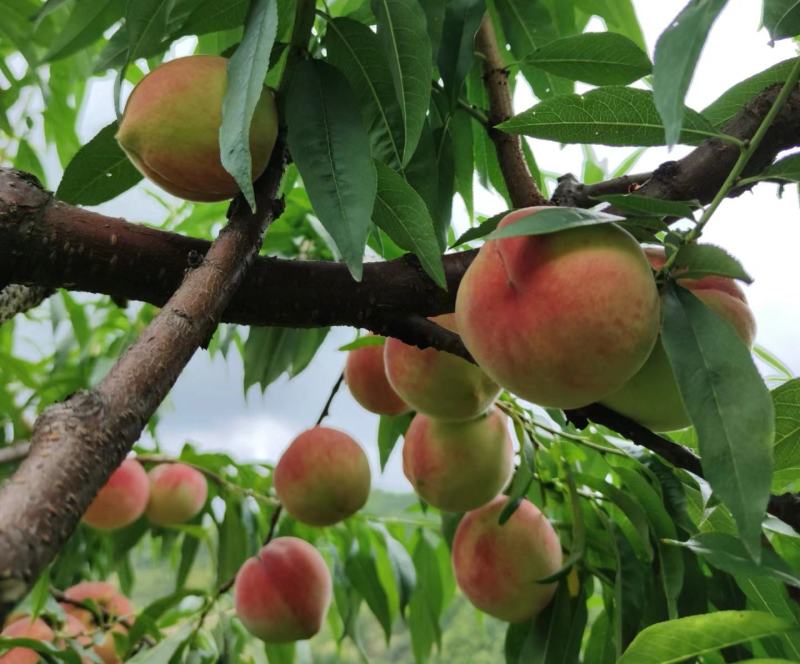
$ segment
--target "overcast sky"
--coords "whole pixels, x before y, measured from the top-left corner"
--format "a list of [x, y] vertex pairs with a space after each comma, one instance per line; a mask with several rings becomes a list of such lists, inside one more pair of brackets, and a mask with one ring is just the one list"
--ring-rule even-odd
[[[241, 459], [275, 460], [292, 437], [314, 423], [330, 389], [342, 369], [345, 355], [335, 349], [355, 337], [353, 329], [334, 329], [309, 369], [294, 380], [281, 379], [272, 385], [263, 397], [256, 388], [243, 397], [241, 360], [234, 352], [228, 361], [212, 361], [204, 351], [197, 354], [172, 391], [159, 429], [165, 449], [176, 452], [187, 439], [208, 450], [224, 450]], [[800, 241], [797, 188], [787, 188], [783, 200], [777, 199], [775, 185], [760, 185], [755, 192], [723, 203], [707, 230], [703, 240], [719, 244], [739, 258], [756, 281], [746, 291], [759, 325], [757, 340], [784, 360], [796, 373], [800, 368], [800, 349], [797, 343], [800, 321], [794, 265]], [[713, 29], [687, 98], [688, 105], [700, 110], [736, 82], [794, 54], [791, 39], [770, 47], [767, 32], [754, 30], [760, 23], [760, 3], [753, 0], [731, 0]], [[376, 441], [378, 418], [363, 411], [343, 388], [334, 402], [327, 424], [345, 430], [361, 442], [373, 462], [373, 484], [387, 490], [410, 490], [402, 475], [397, 448], [384, 474], [379, 476]], [[80, 127], [81, 138], [87, 140], [114, 118], [111, 77], [92, 83]], [[686, 0], [634, 0], [651, 56], [656, 39], [683, 6]], [[145, 194], [146, 183], [134, 190], [100, 207], [103, 212], [150, 223], [159, 223], [164, 211]], [[530, 141], [541, 169], [558, 173], [581, 172], [582, 154], [580, 147], [561, 148], [554, 142]], [[688, 149], [676, 148], [671, 154], [665, 149], [650, 149], [635, 168], [648, 171], [667, 159], [680, 158]], [[505, 208], [500, 198], [477, 188], [476, 211], [491, 216]], [[630, 154], [630, 149], [597, 148], [597, 155], [615, 166]], [[517, 112], [533, 104], [529, 90], [521, 84], [515, 102]], [[57, 160], [47, 160], [50, 187], [58, 183]], [[463, 226], [467, 217], [459, 199], [454, 209], [455, 224]], [[185, 42], [177, 47], [178, 54], [190, 52], [193, 44]], [[39, 338], [47, 329], [31, 330], [26, 325], [26, 331]]]

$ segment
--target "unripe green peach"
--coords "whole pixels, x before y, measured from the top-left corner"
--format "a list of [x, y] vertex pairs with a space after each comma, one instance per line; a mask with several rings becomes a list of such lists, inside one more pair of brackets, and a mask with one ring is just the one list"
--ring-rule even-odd
[[[10, 638], [26, 638], [41, 641], [52, 641], [55, 635], [51, 628], [40, 618], [33, 620], [28, 616], [24, 616], [8, 624], [2, 631], [2, 636]], [[40, 661], [40, 656], [36, 651], [29, 648], [14, 647], [0, 657], [0, 664], [35, 664]]]
[[315, 548], [303, 540], [293, 537], [279, 537], [263, 547], [257, 557], [248, 559], [237, 573], [234, 590], [235, 613], [249, 632], [268, 643], [278, 643], [308, 639], [319, 631], [330, 604], [332, 592], [332, 580], [324, 560]]
[[[233, 198], [240, 190], [232, 176], [223, 168], [220, 155], [219, 132], [222, 121], [222, 105], [227, 83], [227, 59], [218, 56], [194, 55], [173, 60], [159, 66], [142, 79], [130, 95], [116, 137], [121, 147], [142, 174], [171, 194], [190, 201], [215, 201]], [[253, 180], [265, 170], [276, 141], [278, 126], [277, 110], [272, 93], [265, 88], [255, 108], [250, 131], [250, 144]]]
[[370, 412], [383, 415], [398, 415], [408, 411], [409, 407], [395, 391], [389, 383], [386, 374], [384, 362], [384, 344], [379, 345], [366, 346], [349, 351], [344, 373], [347, 385], [354, 399], [363, 407]]
[[431, 505], [444, 511], [461, 512], [477, 508], [495, 498], [507, 485], [513, 470], [514, 449], [508, 432], [506, 417], [496, 409], [475, 419], [463, 422], [444, 422], [419, 414], [414, 417], [405, 435], [403, 450], [403, 471], [418, 495]]
[[[92, 600], [98, 608], [113, 617], [123, 619], [130, 626], [134, 621], [134, 611], [130, 600], [110, 583], [101, 581], [83, 581], [69, 588], [64, 592], [64, 596], [69, 600], [81, 602]], [[116, 651], [115, 642], [112, 634], [108, 633], [103, 641], [94, 645], [93, 650], [105, 664], [117, 664], [122, 661]], [[71, 616], [81, 622], [86, 628], [86, 635], [95, 633], [97, 627], [93, 615], [87, 610], [66, 602], [61, 605], [67, 615]], [[118, 622], [111, 631], [123, 633], [127, 631], [126, 627]], [[66, 625], [69, 630], [75, 630], [74, 623]]]
[[327, 427], [317, 426], [302, 433], [287, 447], [276, 466], [273, 477], [275, 491], [287, 512], [298, 521], [315, 526], [328, 526], [348, 518], [364, 506], [369, 496], [371, 476], [368, 460], [360, 446], [348, 434]]
[[467, 513], [458, 525], [452, 547], [452, 560], [458, 586], [474, 606], [492, 616], [508, 622], [519, 622], [533, 618], [549, 604], [556, 590], [557, 583], [541, 584], [536, 582], [558, 572], [562, 564], [562, 553], [558, 536], [546, 517], [530, 502], [524, 499], [510, 518], [502, 526], [497, 522], [508, 500], [506, 496], [500, 496], [479, 509]]
[[150, 485], [150, 499], [147, 505], [146, 516], [152, 523], [163, 526], [183, 523], [191, 519], [199, 513], [206, 502], [208, 487], [204, 475], [196, 469], [181, 463], [166, 463], [157, 465], [148, 473]]
[[147, 505], [150, 488], [147, 474], [136, 459], [126, 459], [111, 475], [108, 481], [100, 490], [83, 516], [83, 522], [92, 527], [103, 530], [114, 530], [131, 524], [141, 516]]
[[[487, 411], [501, 390], [479, 367], [455, 355], [431, 348], [421, 349], [406, 344], [396, 339], [388, 338], [385, 345], [385, 363], [388, 380], [392, 387], [413, 409], [440, 420], [461, 421], [472, 419]], [[446, 314], [432, 318], [435, 323], [457, 333], [454, 314]]]
[[[603, 404], [654, 431], [670, 431], [690, 426], [691, 421], [687, 413], [665, 350], [659, 337], [653, 352], [639, 372], [635, 375], [617, 392], [603, 399]], [[750, 348], [754, 340], [756, 328], [755, 320], [740, 286], [732, 279], [716, 276], [711, 276], [698, 279], [679, 279], [678, 283], [689, 290], [718, 315], [730, 323], [744, 343]], [[647, 248], [646, 253], [653, 269], [659, 270], [665, 260], [663, 249]]]
[[[656, 283], [642, 249], [631, 235], [615, 225], [606, 224], [565, 230], [547, 235], [514, 237], [491, 240], [484, 245], [464, 275], [457, 294], [456, 317], [459, 331], [468, 350], [491, 378], [520, 397], [543, 406], [575, 409], [607, 396], [622, 387], [644, 364], [654, 345], [658, 333], [660, 310]], [[510, 213], [498, 225], [503, 228], [523, 217], [549, 208], [529, 208]]]

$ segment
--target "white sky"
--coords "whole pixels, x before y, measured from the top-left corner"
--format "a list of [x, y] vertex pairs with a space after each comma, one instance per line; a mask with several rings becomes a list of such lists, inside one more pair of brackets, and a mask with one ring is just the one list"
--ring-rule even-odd
[[[230, 361], [211, 361], [204, 351], [197, 354], [179, 380], [164, 410], [160, 431], [167, 451], [177, 451], [187, 438], [205, 449], [227, 451], [240, 459], [275, 460], [292, 437], [314, 423], [332, 385], [341, 370], [346, 356], [335, 349], [353, 338], [353, 329], [334, 329], [310, 368], [291, 382], [283, 378], [269, 388], [263, 398], [255, 388], [243, 399], [241, 360], [233, 353]], [[800, 327], [800, 310], [792, 268], [800, 242], [797, 189], [788, 187], [782, 200], [777, 199], [775, 185], [761, 185], [752, 193], [723, 203], [704, 235], [704, 241], [717, 243], [739, 258], [756, 281], [746, 291], [759, 325], [757, 341], [778, 355], [796, 372], [800, 371], [800, 350], [796, 341]], [[713, 29], [688, 95], [687, 105], [700, 110], [737, 81], [795, 54], [790, 39], [770, 48], [766, 31], [754, 31], [760, 23], [760, 1], [731, 0]], [[337, 397], [326, 424], [345, 430], [362, 443], [373, 464], [373, 486], [394, 490], [411, 490], [402, 474], [398, 446], [384, 474], [379, 476], [377, 461], [377, 417], [363, 411], [343, 388]], [[683, 6], [686, 0], [634, 0], [651, 56], [658, 35]], [[80, 127], [81, 138], [87, 140], [113, 119], [111, 78], [94, 82]], [[163, 210], [144, 194], [144, 184], [100, 207], [103, 212], [156, 224], [163, 216]], [[563, 148], [552, 142], [530, 141], [541, 169], [551, 172], [581, 174], [582, 154], [580, 147]], [[649, 170], [666, 160], [680, 158], [688, 149], [678, 147], [671, 154], [665, 149], [649, 149], [636, 167], [636, 171]], [[476, 191], [476, 211], [490, 216], [505, 208], [492, 193]], [[615, 166], [630, 153], [629, 149], [599, 147], [595, 153]], [[520, 86], [515, 103], [518, 112], [533, 104], [526, 86]], [[54, 159], [48, 162], [49, 185], [54, 188], [59, 176]], [[460, 200], [453, 211], [456, 223], [463, 226], [466, 218]]]

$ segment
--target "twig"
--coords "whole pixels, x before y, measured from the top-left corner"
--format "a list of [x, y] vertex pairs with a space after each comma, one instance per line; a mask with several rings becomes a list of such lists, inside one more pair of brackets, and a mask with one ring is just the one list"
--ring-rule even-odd
[[319, 416], [316, 421], [315, 426], [320, 426], [329, 413], [332, 402], [344, 380], [344, 372], [342, 372], [334, 384]]

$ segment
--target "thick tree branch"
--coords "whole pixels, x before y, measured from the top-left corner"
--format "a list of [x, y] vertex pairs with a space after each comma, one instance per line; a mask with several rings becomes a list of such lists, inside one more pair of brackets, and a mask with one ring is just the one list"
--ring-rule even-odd
[[53, 291], [50, 289], [35, 285], [31, 286], [27, 286], [19, 284], [9, 284], [3, 288], [0, 288], [0, 326], [18, 314], [23, 313], [37, 306], [45, 299], [51, 295]]
[[[45, 410], [36, 422], [31, 442], [31, 452], [12, 477], [0, 489], [0, 602], [9, 603], [19, 600], [68, 539], [94, 495], [124, 458], [194, 352], [209, 339], [260, 247], [263, 230], [276, 214], [274, 199], [278, 191], [285, 159], [283, 144], [277, 145], [265, 175], [256, 183], [258, 214], [253, 214], [241, 197], [234, 201], [229, 223], [196, 267], [188, 271], [182, 283], [137, 341], [123, 355], [96, 388], [78, 394]], [[11, 179], [0, 190], [0, 217], [30, 214], [41, 219], [48, 207], [46, 194], [35, 187], [25, 187]]]
[[486, 14], [476, 36], [476, 47], [484, 60], [484, 80], [489, 99], [489, 135], [494, 144], [512, 204], [517, 208], [550, 204], [538, 189], [529, 172], [521, 147], [521, 139], [517, 136], [494, 129], [495, 125], [500, 124], [514, 115], [511, 97], [508, 84], [509, 73], [504, 64], [490, 16]]

